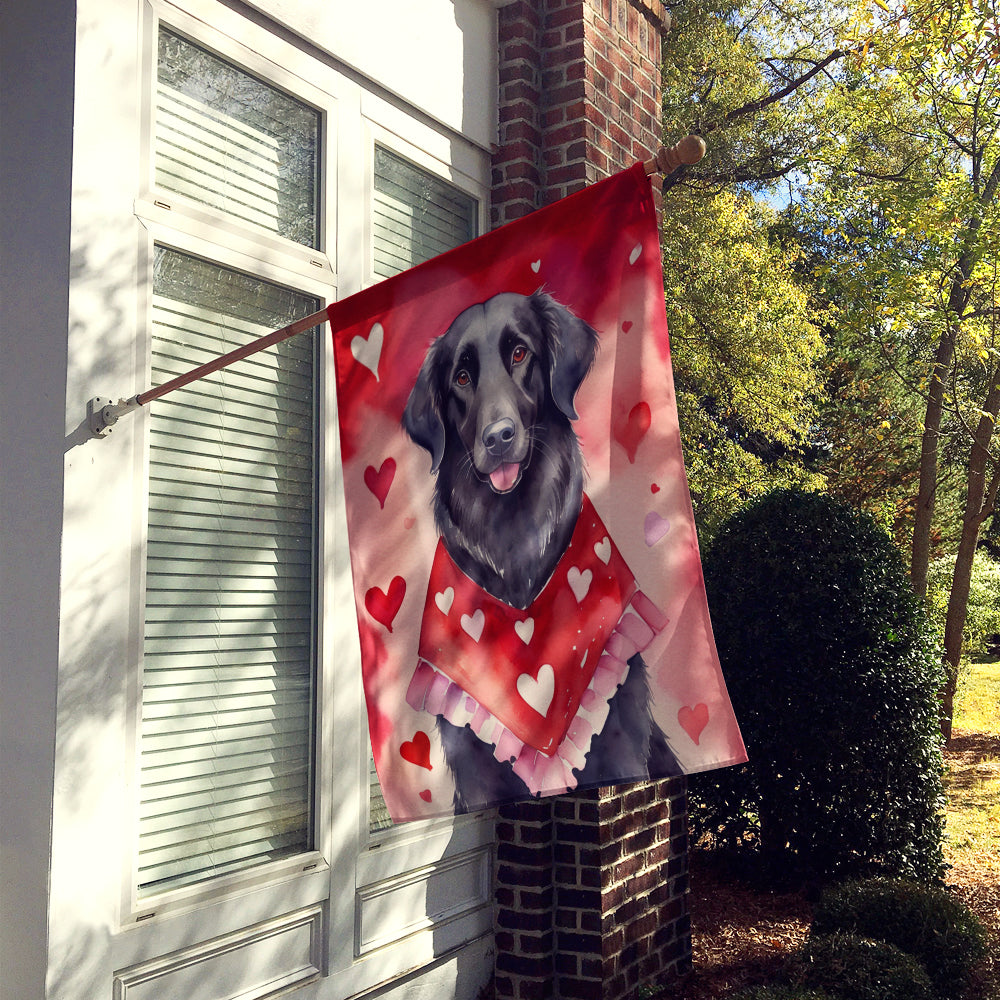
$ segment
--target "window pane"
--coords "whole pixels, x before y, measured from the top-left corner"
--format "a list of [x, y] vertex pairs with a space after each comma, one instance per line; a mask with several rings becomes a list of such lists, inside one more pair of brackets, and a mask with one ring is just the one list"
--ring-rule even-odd
[[[474, 198], [383, 148], [376, 146], [373, 213], [374, 271], [379, 278], [387, 278], [468, 241], [477, 235], [477, 203]], [[369, 760], [369, 832], [376, 832], [392, 825], [379, 783], [371, 754]]]
[[477, 201], [457, 188], [380, 147], [375, 148], [374, 244], [374, 272], [380, 278], [389, 277], [468, 241], [476, 235]]
[[[141, 894], [188, 884], [311, 848], [312, 735], [314, 710], [315, 406], [315, 336], [311, 330], [175, 391], [150, 405], [150, 468], [142, 708], [139, 880]], [[152, 382], [158, 384], [319, 308], [314, 298], [163, 248], [157, 248], [154, 264]]]
[[155, 129], [155, 182], [160, 189], [177, 193], [251, 224], [312, 248], [318, 245], [319, 112], [161, 27], [159, 41]]

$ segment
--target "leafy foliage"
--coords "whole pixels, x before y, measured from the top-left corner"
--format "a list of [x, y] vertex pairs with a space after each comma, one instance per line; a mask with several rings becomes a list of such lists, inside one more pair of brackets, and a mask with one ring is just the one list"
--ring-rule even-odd
[[972, 969], [987, 954], [986, 935], [981, 923], [962, 903], [943, 888], [923, 886], [907, 880], [891, 879], [874, 879], [827, 888], [815, 909], [812, 933], [816, 935], [850, 933], [892, 944], [921, 962], [940, 997], [960, 998]]
[[[708, 198], [677, 194], [664, 218], [665, 278], [677, 399], [689, 479], [703, 538], [744, 501], [777, 486], [811, 481], [800, 457], [815, 416], [815, 398], [819, 391], [824, 347], [793, 271], [790, 252], [769, 234], [774, 212], [752, 199], [725, 193]], [[707, 230], [714, 232], [712, 241], [702, 238]]]
[[936, 695], [942, 676], [936, 648], [921, 601], [914, 595], [892, 541], [872, 520], [832, 497], [779, 489], [736, 514], [721, 530], [706, 553], [704, 568], [715, 633], [727, 683], [748, 750], [749, 764], [691, 779], [694, 832], [711, 834], [724, 845], [752, 851], [771, 870], [821, 877], [857, 873], [885, 873], [932, 880], [942, 874], [942, 766]]
[[[990, 637], [1000, 633], [1000, 564], [981, 548], [976, 554], [973, 567], [964, 633], [963, 654], [969, 657], [984, 653], [988, 648]], [[948, 602], [948, 594], [954, 570], [954, 557], [942, 557], [931, 563], [928, 580], [928, 603], [933, 619], [940, 624], [942, 634]]]
[[841, 1000], [934, 1000], [934, 992], [928, 974], [919, 961], [891, 944], [850, 934], [833, 934], [811, 938], [805, 947], [799, 963], [796, 979], [803, 986], [824, 988]]
[[838, 1000], [821, 989], [804, 989], [800, 987], [785, 985], [769, 985], [749, 988], [734, 995], [733, 1000]]
[[[1000, 16], [997, 0], [757, 0], [676, 0], [664, 63], [663, 124], [668, 137], [696, 130], [709, 141], [704, 161], [669, 178], [670, 208], [695, 205], [690, 230], [694, 269], [667, 262], [671, 305], [692, 289], [692, 324], [676, 318], [682, 411], [699, 526], [708, 537], [725, 515], [771, 486], [802, 484], [826, 488], [877, 517], [910, 552], [910, 575], [917, 592], [924, 595], [930, 558], [958, 551], [943, 636], [948, 673], [941, 700], [946, 733], [961, 649], [969, 574], [980, 531], [989, 532], [1000, 484], [1000, 456], [994, 435], [1000, 407]], [[753, 239], [781, 252], [775, 280], [806, 296], [805, 315], [824, 335], [829, 360], [821, 374], [822, 350], [811, 354], [814, 381], [826, 376], [823, 388], [805, 388], [785, 349], [795, 342], [751, 314], [739, 332], [775, 349], [769, 398], [758, 396], [750, 351], [717, 330], [740, 322], [749, 295], [761, 294], [754, 284], [726, 283], [726, 226], [715, 226], [725, 193], [752, 219]], [[739, 200], [749, 192], [759, 203], [786, 205], [779, 226]], [[743, 396], [762, 401], [768, 421], [742, 409]]]

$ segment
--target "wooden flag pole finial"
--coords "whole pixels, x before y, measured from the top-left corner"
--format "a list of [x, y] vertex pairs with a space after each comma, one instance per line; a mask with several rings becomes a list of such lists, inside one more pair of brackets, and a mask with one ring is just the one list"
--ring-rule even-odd
[[647, 160], [644, 164], [645, 170], [648, 175], [659, 173], [666, 176], [682, 165], [693, 165], [699, 162], [705, 155], [707, 147], [704, 139], [697, 135], [689, 134], [671, 147], [661, 146], [653, 159]]

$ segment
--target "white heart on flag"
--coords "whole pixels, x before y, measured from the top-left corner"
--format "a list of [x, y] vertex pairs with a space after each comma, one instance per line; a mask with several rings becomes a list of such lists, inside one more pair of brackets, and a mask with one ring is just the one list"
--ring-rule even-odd
[[531, 262], [531, 268], [533, 272], [537, 274], [539, 272], [541, 265], [541, 259]]
[[634, 265], [638, 259], [642, 252], [642, 245], [637, 243], [630, 253], [629, 260], [630, 265]]
[[443, 591], [435, 594], [435, 601], [437, 608], [445, 615], [449, 614], [455, 595], [452, 587], [448, 587]]
[[595, 553], [602, 562], [607, 565], [611, 556], [611, 545], [609, 537], [605, 536], [602, 540], [594, 545], [594, 549]]
[[462, 628], [474, 641], [478, 643], [482, 635], [485, 624], [485, 614], [481, 608], [475, 611], [472, 615], [463, 614], [461, 618], [461, 624]]
[[523, 621], [514, 622], [514, 630], [525, 645], [529, 645], [533, 635], [535, 622], [533, 618], [528, 618]]
[[541, 715], [545, 717], [554, 696], [555, 680], [554, 670], [551, 665], [546, 663], [539, 668], [537, 678], [532, 678], [530, 674], [520, 674], [517, 680], [517, 691], [521, 698], [531, 707]]
[[593, 575], [591, 570], [587, 569], [582, 571], [576, 566], [570, 568], [567, 574], [567, 578], [571, 589], [578, 603], [582, 602], [588, 593], [592, 580]]
[[356, 361], [364, 366], [379, 380], [378, 369], [384, 337], [384, 329], [380, 323], [375, 322], [371, 328], [367, 340], [359, 335], [354, 337], [351, 342], [351, 351]]

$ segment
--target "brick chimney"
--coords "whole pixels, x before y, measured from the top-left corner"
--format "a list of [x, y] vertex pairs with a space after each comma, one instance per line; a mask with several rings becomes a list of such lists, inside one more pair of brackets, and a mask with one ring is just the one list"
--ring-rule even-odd
[[[630, 996], [640, 986], [678, 976], [690, 968], [691, 948], [687, 898], [687, 806], [685, 778], [678, 778], [582, 792], [502, 807], [498, 815], [495, 896], [495, 996], [504, 1000], [616, 1000]], [[496, 227], [655, 154], [660, 141], [660, 48], [670, 20], [661, 0], [515, 0], [499, 8], [499, 135], [493, 162], [492, 221]]]

